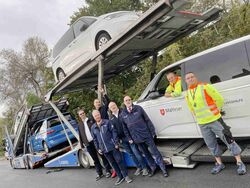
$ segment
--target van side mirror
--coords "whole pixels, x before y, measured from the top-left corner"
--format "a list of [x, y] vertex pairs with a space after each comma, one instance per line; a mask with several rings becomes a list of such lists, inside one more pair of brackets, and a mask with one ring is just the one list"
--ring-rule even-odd
[[158, 91], [154, 91], [150, 93], [149, 93], [147, 98], [154, 99], [155, 99], [161, 96], [161, 95]]

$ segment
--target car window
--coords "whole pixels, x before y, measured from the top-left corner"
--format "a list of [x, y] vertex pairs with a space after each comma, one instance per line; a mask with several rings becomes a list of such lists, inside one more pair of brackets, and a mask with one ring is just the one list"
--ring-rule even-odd
[[166, 77], [167, 73], [172, 72], [174, 72], [176, 75], [181, 76], [181, 71], [180, 67], [176, 67], [176, 68], [169, 70], [165, 70], [167, 71], [163, 72], [159, 81], [156, 85], [156, 91], [157, 91], [162, 95], [164, 94], [166, 89], [169, 84], [169, 82]]
[[93, 18], [82, 18], [80, 19], [75, 23], [74, 23], [73, 27], [75, 36], [75, 39], [79, 34], [80, 36], [80, 33], [84, 31], [92, 24], [97, 20]]
[[225, 47], [190, 60], [185, 63], [185, 72], [194, 72], [197, 76], [200, 81], [205, 82], [209, 82], [213, 84], [216, 83], [236, 78], [243, 76], [250, 75], [250, 68], [244, 42], [240, 42], [242, 43], [237, 43], [230, 46]]
[[[58, 117], [54, 117], [50, 119], [48, 119], [48, 128], [50, 128], [61, 124], [61, 122]], [[66, 114], [66, 116], [64, 113], [64, 117], [68, 120], [66, 121], [71, 121], [73, 119], [71, 115], [70, 114]]]
[[39, 131], [39, 133], [43, 133], [46, 132], [47, 128], [47, 121], [45, 120], [42, 125]]
[[60, 39], [56, 44], [53, 49], [53, 56], [54, 58], [65, 48], [74, 40], [74, 34], [72, 26]]
[[42, 125], [43, 121], [39, 121], [41, 122], [38, 122], [32, 127], [31, 132], [32, 136], [35, 132], [36, 135], [38, 133]]

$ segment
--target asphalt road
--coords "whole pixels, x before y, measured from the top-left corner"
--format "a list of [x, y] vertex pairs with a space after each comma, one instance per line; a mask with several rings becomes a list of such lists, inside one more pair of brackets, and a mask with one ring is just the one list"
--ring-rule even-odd
[[[170, 176], [165, 179], [159, 171], [154, 177], [136, 177], [132, 174], [136, 169], [130, 169], [129, 172], [134, 181], [132, 183], [128, 184], [124, 182], [118, 186], [114, 186], [115, 179], [111, 179], [103, 178], [96, 182], [95, 179], [95, 169], [70, 168], [64, 169], [60, 171], [54, 172], [50, 169], [43, 168], [31, 170], [17, 169], [15, 170], [11, 168], [8, 161], [2, 160], [0, 163], [0, 188], [8, 188], [12, 187], [17, 188], [49, 188], [47, 187], [55, 188], [76, 188], [80, 187], [85, 188], [94, 188], [98, 187], [105, 188], [117, 187], [136, 188], [162, 188], [160, 187], [169, 188], [235, 188], [250, 188], [250, 173], [243, 176], [238, 176], [236, 173], [236, 164], [226, 164], [226, 169], [222, 171], [219, 175], [211, 175], [209, 172], [213, 165], [214, 164], [200, 164], [194, 169], [179, 169], [170, 167], [169, 170]], [[250, 170], [250, 164], [246, 165]], [[50, 173], [46, 172], [50, 171]]]

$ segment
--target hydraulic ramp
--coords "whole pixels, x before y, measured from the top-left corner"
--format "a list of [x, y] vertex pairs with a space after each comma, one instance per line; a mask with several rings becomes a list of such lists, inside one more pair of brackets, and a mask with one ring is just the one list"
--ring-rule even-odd
[[178, 0], [161, 0], [151, 8], [144, 13], [140, 18], [119, 36], [110, 40], [106, 45], [95, 53], [88, 61], [84, 62], [67, 76], [64, 80], [59, 83], [45, 96], [45, 100], [49, 101], [54, 94], [70, 92], [83, 89], [81, 88], [90, 88], [96, 85], [98, 80], [98, 64], [99, 62], [100, 71], [99, 76], [103, 77], [102, 81], [106, 81], [123, 71], [145, 59], [156, 54], [156, 53], [193, 32], [203, 27], [209, 23], [219, 18], [219, 14], [221, 10], [217, 8], [213, 8], [203, 13], [193, 13], [185, 10], [185, 6], [189, 5], [190, 1]]

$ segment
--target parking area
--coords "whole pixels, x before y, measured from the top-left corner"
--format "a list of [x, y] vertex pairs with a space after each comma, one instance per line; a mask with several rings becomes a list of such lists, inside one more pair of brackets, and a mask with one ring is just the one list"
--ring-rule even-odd
[[[33, 170], [15, 170], [10, 167], [9, 162], [5, 160], [0, 160], [0, 187], [36, 188], [50, 187], [71, 188], [81, 187], [90, 188], [100, 187], [104, 188], [117, 187], [113, 185], [116, 180], [104, 178], [96, 182], [95, 179], [95, 172], [94, 168], [89, 169], [75, 168], [68, 168], [63, 170], [42, 168]], [[165, 179], [159, 171], [154, 177], [141, 177], [143, 176], [136, 177], [133, 175], [134, 169], [130, 169], [130, 174], [134, 181], [132, 183], [128, 184], [124, 182], [118, 187], [135, 188], [142, 188], [140, 187], [149, 188], [155, 187], [159, 188], [161, 187], [170, 188], [215, 188], [224, 187], [231, 188], [235, 187], [240, 188], [244, 188], [249, 187], [249, 183], [250, 173], [243, 176], [238, 176], [236, 173], [236, 166], [232, 163], [226, 165], [226, 169], [222, 171], [222, 173], [218, 175], [212, 175], [208, 173], [214, 164], [209, 163], [204, 163], [199, 165], [194, 169], [179, 169], [170, 167], [169, 170], [170, 176]], [[250, 168], [249, 163], [246, 167]]]

